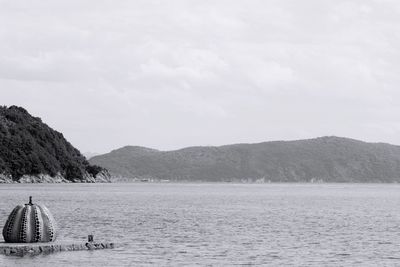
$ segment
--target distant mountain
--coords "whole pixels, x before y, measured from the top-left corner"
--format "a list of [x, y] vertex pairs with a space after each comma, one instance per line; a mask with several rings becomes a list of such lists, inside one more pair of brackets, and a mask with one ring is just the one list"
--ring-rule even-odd
[[25, 109], [15, 106], [8, 107], [0, 106], [0, 182], [10, 182], [14, 181], [23, 182], [66, 182], [70, 181], [79, 182], [93, 182], [98, 180], [105, 181], [109, 179], [109, 175], [105, 169], [94, 165], [90, 165], [84, 156], [66, 140], [62, 134], [54, 130], [48, 126], [39, 118], [31, 116]]
[[351, 139], [336, 137], [321, 137], [315, 139], [292, 141], [279, 141], [254, 144], [239, 144], [214, 147], [191, 147], [173, 151], [160, 151], [143, 147], [127, 146], [99, 156], [93, 157], [90, 162], [106, 168], [115, 176], [139, 179], [165, 179], [175, 181], [237, 181], [280, 182], [400, 182], [400, 147], [382, 143], [368, 143]]
[[100, 153], [90, 152], [84, 152], [83, 154], [87, 160], [88, 160], [93, 157], [99, 155], [100, 155]]

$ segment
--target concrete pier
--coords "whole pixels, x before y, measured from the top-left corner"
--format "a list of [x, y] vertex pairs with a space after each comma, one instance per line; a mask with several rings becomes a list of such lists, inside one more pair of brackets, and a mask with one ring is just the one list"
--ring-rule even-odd
[[62, 242], [40, 243], [0, 243], [0, 253], [9, 256], [20, 256], [31, 255], [48, 254], [65, 251], [76, 251], [89, 250], [110, 249], [114, 248], [116, 244], [109, 242], [97, 242], [93, 241], [93, 237], [89, 237], [89, 242]]

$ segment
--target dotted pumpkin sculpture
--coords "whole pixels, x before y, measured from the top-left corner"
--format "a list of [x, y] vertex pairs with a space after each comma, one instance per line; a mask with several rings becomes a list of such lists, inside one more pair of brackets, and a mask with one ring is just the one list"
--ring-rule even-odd
[[55, 220], [47, 208], [43, 205], [32, 204], [32, 197], [30, 197], [28, 204], [16, 206], [9, 216], [3, 229], [3, 235], [5, 242], [12, 243], [22, 243], [45, 242], [51, 242], [55, 240], [56, 234]]

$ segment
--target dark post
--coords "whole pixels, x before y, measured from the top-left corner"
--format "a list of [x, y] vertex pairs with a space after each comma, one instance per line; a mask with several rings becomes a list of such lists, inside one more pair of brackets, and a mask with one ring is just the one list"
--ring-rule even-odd
[[88, 242], [93, 242], [94, 240], [94, 236], [92, 235], [88, 235]]

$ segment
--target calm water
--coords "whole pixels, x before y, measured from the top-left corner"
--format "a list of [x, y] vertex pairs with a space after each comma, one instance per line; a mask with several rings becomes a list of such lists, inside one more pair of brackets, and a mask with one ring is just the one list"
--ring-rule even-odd
[[43, 256], [17, 258], [0, 255], [0, 266], [138, 266], [155, 265], [159, 266], [228, 265], [303, 266], [400, 266], [400, 186], [396, 185], [292, 184], [247, 185], [243, 184], [72, 184], [68, 185], [0, 185], [0, 226], [4, 225], [7, 216], [17, 203], [26, 203], [30, 194], [38, 202], [46, 204], [60, 225], [60, 240], [85, 240], [88, 233], [93, 233], [96, 240], [109, 240], [123, 244], [115, 250], [67, 252]]

